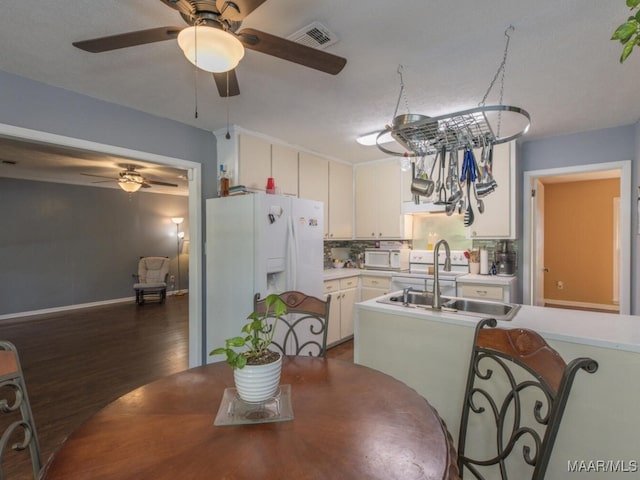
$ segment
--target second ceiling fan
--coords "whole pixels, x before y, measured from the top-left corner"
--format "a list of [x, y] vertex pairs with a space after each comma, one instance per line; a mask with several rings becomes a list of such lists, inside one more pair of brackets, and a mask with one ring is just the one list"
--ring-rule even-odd
[[[166, 5], [178, 11], [189, 27], [167, 26], [74, 42], [74, 46], [87, 52], [96, 53], [109, 51], [166, 40], [177, 39], [187, 58], [199, 68], [212, 72], [219, 93], [221, 97], [234, 96], [240, 94], [238, 81], [234, 68], [242, 57], [246, 48], [273, 56], [336, 76], [346, 64], [346, 59], [329, 53], [251, 28], [240, 29], [243, 19], [267, 0], [160, 0]], [[210, 47], [212, 56], [210, 64], [204, 47]], [[212, 37], [216, 38], [215, 42], [210, 41]]]

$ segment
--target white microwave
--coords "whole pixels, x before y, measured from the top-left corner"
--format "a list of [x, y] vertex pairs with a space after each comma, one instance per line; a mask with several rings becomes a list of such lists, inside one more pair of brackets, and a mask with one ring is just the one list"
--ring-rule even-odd
[[409, 259], [410, 249], [387, 250], [377, 249], [365, 249], [365, 266], [369, 269], [394, 270], [408, 270], [409, 266]]

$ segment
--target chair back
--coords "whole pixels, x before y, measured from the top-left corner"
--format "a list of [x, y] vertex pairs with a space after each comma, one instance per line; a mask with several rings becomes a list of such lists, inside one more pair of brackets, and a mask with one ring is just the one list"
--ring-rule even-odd
[[143, 257], [139, 260], [138, 267], [138, 283], [152, 283], [154, 284], [166, 282], [169, 270], [169, 259], [166, 257]]
[[11, 342], [5, 341], [0, 341], [0, 414], [6, 422], [1, 422], [4, 428], [0, 442], [0, 480], [4, 478], [2, 461], [7, 447], [10, 443], [12, 449], [19, 452], [29, 448], [34, 475], [36, 479], [42, 466], [40, 449], [36, 430], [17, 350]]
[[[331, 296], [329, 295], [325, 301], [298, 291], [287, 291], [279, 294], [280, 299], [287, 305], [287, 313], [277, 319], [277, 323], [273, 341], [271, 345], [285, 355], [300, 355], [324, 357], [326, 353], [326, 347]], [[260, 299], [260, 294], [254, 294], [254, 310], [262, 314], [266, 311], [265, 301]], [[275, 319], [274, 315], [270, 314], [270, 319]]]
[[525, 329], [510, 329], [496, 328], [497, 322], [494, 318], [481, 320], [476, 328], [463, 405], [458, 448], [458, 465], [461, 476], [468, 472], [478, 479], [494, 478], [523, 480], [527, 478], [543, 480], [562, 417], [575, 375], [581, 369], [593, 374], [599, 366], [592, 358], [577, 358], [567, 365], [560, 355], [536, 332]]

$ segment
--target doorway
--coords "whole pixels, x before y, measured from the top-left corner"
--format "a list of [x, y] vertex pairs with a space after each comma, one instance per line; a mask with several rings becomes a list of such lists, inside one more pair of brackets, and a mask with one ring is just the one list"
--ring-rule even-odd
[[189, 367], [201, 365], [203, 352], [202, 343], [202, 239], [201, 164], [197, 162], [114, 146], [89, 141], [0, 123], [0, 136], [12, 137], [27, 142], [44, 143], [81, 150], [96, 152], [117, 157], [124, 157], [157, 164], [182, 168], [188, 172], [188, 202], [190, 239], [189, 252]]
[[[615, 179], [618, 183], [620, 199], [617, 208], [614, 201], [613, 226], [615, 231], [611, 233], [614, 247], [608, 252], [594, 251], [587, 261], [596, 262], [612, 262], [615, 276], [612, 280], [613, 288], [618, 290], [619, 313], [630, 314], [630, 270], [631, 248], [630, 242], [631, 170], [631, 161], [624, 161], [524, 172], [523, 203], [523, 303], [542, 306], [545, 302], [545, 290], [544, 283], [547, 272], [545, 262], [545, 213], [544, 209], [545, 199], [545, 185], [551, 185], [555, 182], [572, 181], [588, 181], [604, 179]], [[572, 302], [566, 302], [565, 306], [572, 307]], [[576, 258], [572, 261], [585, 261], [585, 259]], [[557, 288], [564, 288], [561, 282]], [[588, 233], [595, 236], [598, 232]]]

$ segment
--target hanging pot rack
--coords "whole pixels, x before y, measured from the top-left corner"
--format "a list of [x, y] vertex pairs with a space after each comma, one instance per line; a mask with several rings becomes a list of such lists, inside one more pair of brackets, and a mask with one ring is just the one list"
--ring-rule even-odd
[[[376, 138], [377, 147], [383, 152], [389, 155], [407, 157], [421, 157], [435, 153], [445, 148], [449, 151], [480, 147], [489, 144], [495, 145], [513, 140], [525, 134], [530, 126], [530, 116], [527, 111], [519, 107], [504, 105], [482, 106], [436, 117], [413, 114], [397, 115], [393, 121], [393, 125], [386, 125]], [[385, 147], [381, 140], [389, 133], [403, 150]], [[509, 120], [509, 125], [513, 127], [505, 135], [501, 132], [504, 120]]]

